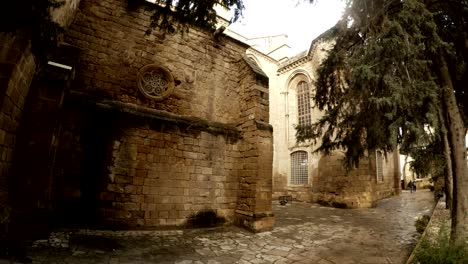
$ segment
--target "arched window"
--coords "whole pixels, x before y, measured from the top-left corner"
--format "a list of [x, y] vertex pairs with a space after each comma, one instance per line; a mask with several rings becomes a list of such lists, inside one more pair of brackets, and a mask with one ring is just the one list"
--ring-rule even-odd
[[381, 151], [376, 151], [376, 172], [377, 182], [382, 182], [384, 181], [383, 174], [383, 155]]
[[298, 110], [298, 124], [301, 125], [310, 125], [311, 123], [311, 119], [310, 92], [309, 85], [304, 81], [302, 81], [298, 83], [297, 88]]
[[300, 185], [307, 184], [308, 182], [308, 155], [306, 151], [298, 151], [291, 153], [291, 171], [290, 184], [296, 185]]

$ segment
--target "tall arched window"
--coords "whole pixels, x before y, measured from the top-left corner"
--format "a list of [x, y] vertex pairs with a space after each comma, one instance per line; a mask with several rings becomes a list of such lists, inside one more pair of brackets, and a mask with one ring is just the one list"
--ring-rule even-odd
[[383, 172], [383, 155], [381, 151], [376, 151], [376, 172], [377, 182], [382, 182], [384, 181]]
[[308, 182], [308, 155], [306, 151], [298, 151], [291, 153], [291, 171], [290, 184], [296, 185], [300, 185], [307, 184]]
[[302, 81], [298, 83], [297, 88], [298, 110], [298, 124], [301, 125], [310, 125], [311, 123], [311, 119], [310, 92], [309, 85], [304, 81]]

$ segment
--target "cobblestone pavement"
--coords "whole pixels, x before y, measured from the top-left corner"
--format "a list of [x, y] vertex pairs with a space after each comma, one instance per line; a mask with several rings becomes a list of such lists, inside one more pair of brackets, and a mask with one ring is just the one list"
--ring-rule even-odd
[[286, 206], [274, 205], [277, 222], [273, 231], [255, 234], [233, 226], [207, 229], [155, 231], [83, 231], [70, 237], [70, 248], [60, 250], [41, 247], [34, 248], [29, 255], [35, 263], [71, 263], [143, 264], [148, 263], [207, 264], [224, 263], [312, 263], [325, 264], [370, 263], [375, 264], [404, 263], [420, 236], [415, 232], [414, 222], [417, 217], [424, 214], [430, 214], [434, 206], [433, 193], [425, 190], [419, 190], [415, 194], [404, 191], [402, 195], [380, 201], [376, 208], [368, 209], [340, 209], [324, 207], [316, 204], [294, 202]]

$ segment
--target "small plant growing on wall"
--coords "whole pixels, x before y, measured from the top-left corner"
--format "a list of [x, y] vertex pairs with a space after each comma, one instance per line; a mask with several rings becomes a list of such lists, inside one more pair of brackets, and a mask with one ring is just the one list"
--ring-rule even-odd
[[46, 59], [48, 53], [54, 50], [57, 46], [63, 32], [64, 31], [62, 27], [52, 19], [51, 11], [62, 6], [65, 1], [57, 0], [27, 0], [25, 1], [1, 1], [0, 6], [0, 32], [10, 32], [23, 34], [31, 39], [33, 53], [41, 60]]

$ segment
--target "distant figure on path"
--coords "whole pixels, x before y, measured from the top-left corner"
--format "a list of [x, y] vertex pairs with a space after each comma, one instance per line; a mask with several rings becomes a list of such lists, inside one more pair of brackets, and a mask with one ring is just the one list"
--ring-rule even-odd
[[408, 184], [408, 188], [410, 189], [410, 193], [414, 192], [412, 191], [416, 192], [416, 184], [412, 179]]

